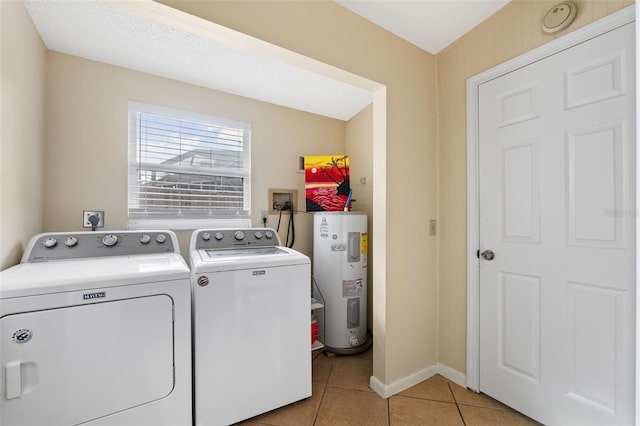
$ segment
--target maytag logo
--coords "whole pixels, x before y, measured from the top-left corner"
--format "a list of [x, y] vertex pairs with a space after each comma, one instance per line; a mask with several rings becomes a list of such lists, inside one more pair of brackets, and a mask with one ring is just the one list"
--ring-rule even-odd
[[95, 293], [87, 293], [83, 294], [83, 299], [85, 300], [89, 300], [106, 297], [106, 293], [104, 292], [97, 292]]
[[253, 271], [253, 275], [256, 276], [261, 275], [265, 275], [266, 273], [266, 271], [264, 270], [259, 270], [257, 271]]

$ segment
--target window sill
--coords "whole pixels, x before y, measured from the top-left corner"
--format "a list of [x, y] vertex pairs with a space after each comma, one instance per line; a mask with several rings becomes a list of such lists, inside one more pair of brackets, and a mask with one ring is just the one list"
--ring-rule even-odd
[[137, 230], [165, 229], [176, 230], [189, 230], [202, 229], [225, 228], [248, 228], [252, 226], [249, 218], [240, 218], [236, 219], [128, 219], [128, 229]]

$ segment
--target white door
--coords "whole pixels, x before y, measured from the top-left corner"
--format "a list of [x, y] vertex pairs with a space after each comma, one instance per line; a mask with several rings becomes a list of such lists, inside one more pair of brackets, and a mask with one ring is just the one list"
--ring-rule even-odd
[[480, 261], [480, 390], [545, 424], [605, 425], [634, 423], [635, 199], [635, 111], [634, 24], [629, 24], [479, 86], [479, 172], [480, 250], [485, 256]]

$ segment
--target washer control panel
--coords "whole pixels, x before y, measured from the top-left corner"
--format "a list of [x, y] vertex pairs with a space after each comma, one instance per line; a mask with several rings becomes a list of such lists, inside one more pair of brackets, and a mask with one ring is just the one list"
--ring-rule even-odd
[[87, 258], [111, 256], [124, 256], [180, 252], [175, 235], [170, 231], [104, 231], [100, 232], [50, 233], [37, 235], [30, 243], [26, 258], [28, 262], [37, 262], [54, 260]]
[[201, 230], [196, 231], [192, 237], [192, 246], [196, 249], [223, 249], [265, 247], [281, 246], [277, 233], [273, 229], [267, 228], [244, 228], [242, 229], [223, 229]]

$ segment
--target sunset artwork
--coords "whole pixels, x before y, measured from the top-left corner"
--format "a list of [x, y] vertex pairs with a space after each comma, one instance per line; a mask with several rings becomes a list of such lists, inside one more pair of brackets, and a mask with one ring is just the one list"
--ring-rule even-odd
[[349, 157], [342, 155], [335, 155], [331, 156], [304, 156], [306, 203], [306, 209], [308, 212], [319, 211], [343, 211], [349, 200], [350, 187], [349, 178]]

